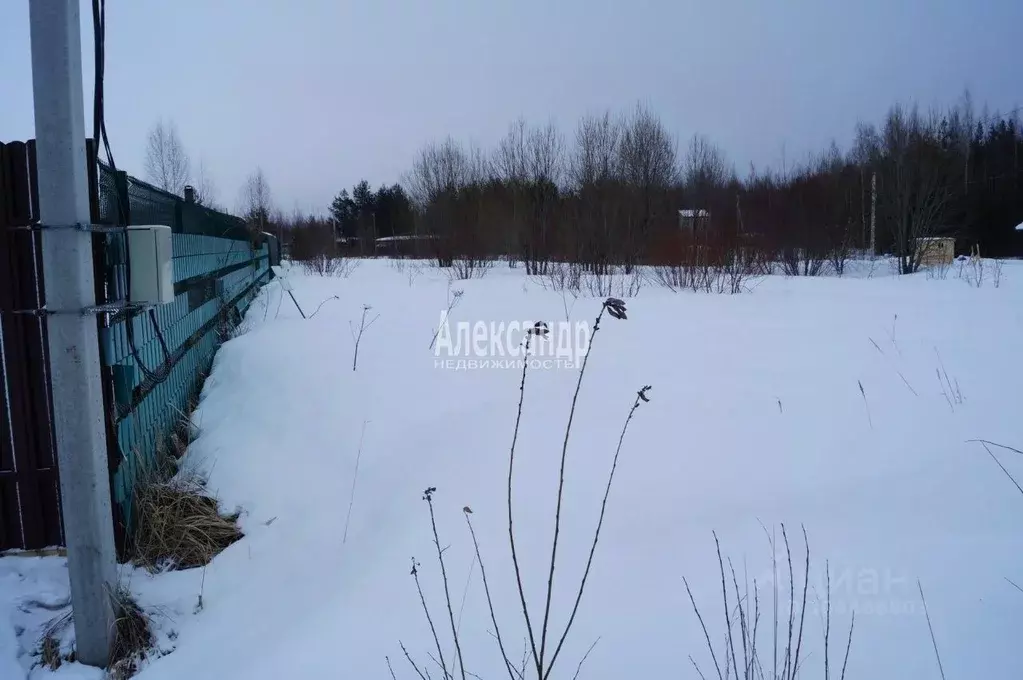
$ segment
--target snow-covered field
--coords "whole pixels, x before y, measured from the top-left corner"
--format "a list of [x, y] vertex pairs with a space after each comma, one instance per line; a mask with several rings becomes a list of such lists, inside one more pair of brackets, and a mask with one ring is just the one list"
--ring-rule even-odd
[[[870, 278], [768, 278], [744, 295], [675, 294], [650, 282], [628, 301], [628, 320], [604, 319], [592, 346], [569, 445], [551, 630], [559, 636], [571, 609], [622, 425], [640, 386], [653, 385], [628, 430], [587, 590], [552, 678], [570, 678], [594, 641], [579, 678], [697, 678], [690, 655], [708, 677], [718, 677], [681, 578], [687, 578], [723, 665], [724, 611], [713, 530], [742, 581], [760, 585], [760, 660], [771, 667], [771, 535], [787, 525], [798, 581], [803, 560], [801, 524], [809, 537], [811, 570], [800, 677], [823, 678], [824, 568], [831, 572], [831, 674], [837, 677], [852, 612], [856, 613], [847, 678], [940, 678], [917, 582], [922, 586], [946, 678], [1018, 678], [1023, 596], [1007, 579], [1023, 584], [1023, 497], [975, 438], [1023, 448], [1020, 391], [1023, 380], [1023, 265], [1006, 263], [1000, 287], [971, 287], [962, 281], [890, 276], [886, 266]], [[227, 508], [241, 507], [245, 536], [206, 569], [202, 611], [195, 612], [203, 571], [124, 574], [143, 605], [156, 610], [162, 648], [176, 650], [148, 664], [139, 677], [149, 680], [189, 678], [389, 678], [388, 656], [398, 679], [417, 677], [398, 642], [436, 679], [435, 646], [410, 572], [413, 558], [449, 664], [455, 656], [424, 489], [430, 487], [466, 669], [488, 680], [505, 676], [462, 507], [470, 506], [501, 630], [515, 660], [521, 658], [525, 633], [508, 549], [505, 487], [521, 374], [515, 366], [456, 371], [437, 366], [429, 343], [453, 288], [464, 291], [450, 322], [565, 321], [593, 321], [602, 300], [561, 295], [502, 264], [482, 279], [452, 283], [437, 269], [399, 271], [390, 261], [366, 261], [347, 279], [290, 274], [296, 298], [308, 313], [333, 295], [312, 319], [303, 320], [277, 282], [268, 286], [246, 316], [245, 332], [222, 347], [195, 418], [200, 434], [187, 457]], [[561, 446], [578, 371], [554, 368], [529, 371], [516, 459], [515, 530], [533, 620], [542, 619]], [[68, 593], [61, 558], [0, 558], [0, 677], [29, 675], [30, 651], [50, 612], [25, 604], [29, 600], [59, 601]], [[374, 323], [364, 333], [353, 373], [353, 338], [365, 304]], [[993, 447], [994, 455], [1019, 479], [1023, 456]], [[94, 677], [90, 670], [72, 664], [61, 669], [65, 677]], [[787, 574], [779, 603], [787, 620]]]

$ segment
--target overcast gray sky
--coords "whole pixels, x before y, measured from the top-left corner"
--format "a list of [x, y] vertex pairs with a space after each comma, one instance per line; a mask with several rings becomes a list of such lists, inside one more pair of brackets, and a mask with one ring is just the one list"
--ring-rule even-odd
[[[1023, 104], [1022, 0], [517, 0], [107, 0], [107, 124], [118, 165], [141, 177], [146, 131], [161, 117], [175, 121], [193, 161], [203, 160], [216, 180], [220, 201], [233, 207], [246, 174], [262, 165], [282, 209], [323, 210], [337, 191], [365, 177], [374, 185], [398, 181], [421, 144], [448, 135], [490, 147], [519, 115], [537, 123], [553, 119], [570, 135], [580, 115], [610, 109], [628, 112], [640, 100], [658, 113], [683, 144], [695, 131], [709, 135], [744, 174], [751, 163], [781, 167], [783, 145], [789, 163], [836, 140], [845, 147], [858, 120], [877, 121], [894, 101], [945, 106], [969, 88], [977, 105], [1005, 111]], [[27, 0], [0, 0], [0, 141], [33, 136]], [[85, 0], [82, 9], [86, 100], [91, 100], [91, 9]]]

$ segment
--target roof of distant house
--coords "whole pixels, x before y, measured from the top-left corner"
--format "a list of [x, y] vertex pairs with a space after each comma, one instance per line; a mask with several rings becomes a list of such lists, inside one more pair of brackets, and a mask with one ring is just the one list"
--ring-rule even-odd
[[710, 217], [709, 211], [702, 209], [697, 210], [693, 209], [682, 209], [678, 211], [680, 216], [688, 218], [701, 217]]
[[402, 235], [377, 238], [374, 243], [380, 244], [397, 241], [418, 240], [437, 238], [436, 236], [427, 234], [428, 235]]

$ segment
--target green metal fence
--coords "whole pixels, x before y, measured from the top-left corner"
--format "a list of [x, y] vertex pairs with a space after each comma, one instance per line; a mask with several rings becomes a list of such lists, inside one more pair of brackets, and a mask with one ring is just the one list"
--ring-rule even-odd
[[[170, 454], [172, 440], [192, 406], [218, 347], [229, 337], [261, 285], [269, 279], [271, 242], [266, 236], [250, 232], [242, 219], [199, 206], [100, 164], [96, 209], [101, 223], [112, 225], [164, 224], [172, 228], [175, 299], [172, 303], [154, 308], [152, 313], [135, 311], [114, 313], [101, 323], [100, 338], [107, 399], [112, 416], [108, 431], [111, 442], [112, 491], [125, 527], [131, 524], [133, 487], [142, 470], [159, 467], [162, 456]], [[97, 250], [98, 297], [107, 302], [125, 300], [126, 284], [124, 234], [108, 233]]]

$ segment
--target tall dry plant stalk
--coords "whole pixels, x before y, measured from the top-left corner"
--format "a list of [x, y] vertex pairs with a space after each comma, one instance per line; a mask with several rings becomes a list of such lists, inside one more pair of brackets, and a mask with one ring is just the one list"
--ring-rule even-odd
[[[748, 579], [741, 586], [731, 559], [723, 559], [717, 533], [713, 532], [719, 570], [725, 630], [723, 648], [716, 649], [704, 618], [687, 579], [683, 580], [692, 608], [699, 623], [713, 666], [713, 677], [723, 680], [796, 680], [810, 655], [803, 656], [803, 646], [809, 586], [810, 553], [805, 527], [803, 531], [805, 555], [801, 585], [794, 569], [792, 552], [786, 529], [782, 524], [785, 559], [788, 571], [788, 614], [783, 606], [779, 607], [779, 590], [777, 550], [774, 535], [767, 533], [772, 552], [772, 644], [768, 653], [770, 659], [765, 658], [759, 645], [761, 626], [760, 584], [753, 578], [751, 595]], [[825, 591], [825, 611], [822, 623], [824, 640], [823, 661], [823, 677], [827, 680], [831, 679], [831, 587], [828, 573]], [[845, 680], [855, 622], [854, 611], [850, 623], [839, 678]], [[708, 677], [691, 655], [688, 659], [702, 679]]]
[[[509, 454], [507, 489], [508, 535], [517, 592], [526, 631], [526, 647], [521, 665], [517, 666], [511, 661], [494, 606], [491, 587], [475, 530], [471, 518], [472, 510], [466, 505], [463, 510], [482, 578], [492, 625], [505, 668], [510, 680], [524, 680], [528, 664], [535, 672], [537, 680], [549, 679], [576, 619], [589, 577], [606, 514], [608, 501], [627, 432], [635, 414], [641, 405], [648, 402], [651, 385], [643, 386], [636, 394], [621, 431], [605, 487], [596, 527], [591, 540], [585, 568], [578, 584], [568, 621], [559, 633], [551, 629], [551, 615], [558, 551], [561, 538], [561, 515], [564, 503], [564, 488], [567, 453], [580, 391], [593, 345], [592, 340], [598, 331], [605, 313], [615, 319], [627, 320], [625, 302], [609, 296], [602, 304], [594, 324], [590, 345], [579, 372], [562, 443], [559, 471], [559, 482], [554, 521], [554, 530], [542, 618], [531, 612], [527, 602], [515, 536], [513, 507], [516, 449], [519, 439], [529, 362], [528, 357], [534, 339], [549, 334], [547, 323], [538, 322], [528, 330], [524, 343], [525, 356], [519, 387], [520, 392]], [[437, 529], [432, 500], [437, 488], [429, 487], [422, 496], [429, 506], [431, 524], [457, 660], [453, 668], [443, 654], [439, 635], [419, 582], [419, 563], [413, 560], [412, 572], [438, 655], [431, 658], [440, 669], [444, 678], [454, 677], [454, 673], [478, 677], [466, 670], [462, 659], [462, 647], [454, 617], [446, 568]], [[430, 676], [410, 655], [404, 645], [399, 642], [407, 660], [420, 678], [426, 680]], [[583, 662], [594, 648], [593, 643], [575, 671], [577, 678]]]

